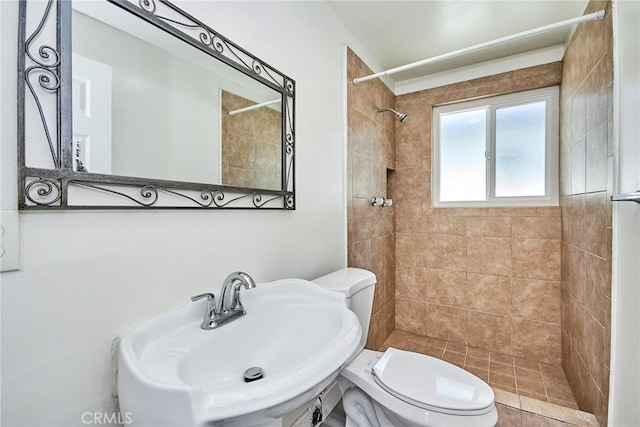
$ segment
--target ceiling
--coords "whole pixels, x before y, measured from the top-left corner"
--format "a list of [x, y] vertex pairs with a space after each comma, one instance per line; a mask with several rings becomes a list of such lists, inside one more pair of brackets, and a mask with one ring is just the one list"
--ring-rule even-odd
[[[476, 0], [362, 1], [327, 0], [327, 4], [350, 31], [356, 36], [380, 67], [382, 71], [524, 31], [582, 15], [588, 0], [496, 0], [490, 1]], [[450, 59], [391, 75], [390, 80], [397, 83], [455, 69], [563, 44], [569, 39], [574, 25], [506, 43]]]

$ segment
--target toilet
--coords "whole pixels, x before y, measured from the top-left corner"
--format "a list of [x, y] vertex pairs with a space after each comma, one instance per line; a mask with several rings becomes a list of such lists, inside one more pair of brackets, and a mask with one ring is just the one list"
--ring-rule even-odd
[[496, 425], [498, 418], [493, 392], [489, 385], [471, 373], [445, 361], [422, 354], [391, 348], [384, 352], [364, 349], [370, 322], [376, 278], [372, 272], [356, 268], [345, 268], [312, 280], [316, 285], [345, 294], [349, 308], [357, 314], [362, 327], [362, 336], [358, 348], [338, 377], [346, 419], [346, 427], [491, 427]]

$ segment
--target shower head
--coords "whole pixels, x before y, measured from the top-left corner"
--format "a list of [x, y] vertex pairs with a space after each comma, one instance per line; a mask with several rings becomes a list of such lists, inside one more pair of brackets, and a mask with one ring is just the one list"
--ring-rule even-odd
[[400, 122], [402, 122], [407, 118], [407, 114], [403, 113], [401, 113], [393, 109], [389, 108], [381, 108], [377, 107], [376, 110], [376, 114], [380, 114], [379, 113], [388, 111], [393, 113], [394, 114], [398, 117]]

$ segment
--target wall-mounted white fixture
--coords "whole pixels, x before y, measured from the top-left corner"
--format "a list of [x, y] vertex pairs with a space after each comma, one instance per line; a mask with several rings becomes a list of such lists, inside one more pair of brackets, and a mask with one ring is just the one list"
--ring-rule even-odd
[[578, 17], [565, 20], [532, 29], [478, 44], [411, 63], [367, 76], [353, 79], [352, 82], [355, 84], [376, 78], [397, 73], [432, 63], [459, 56], [489, 47], [541, 33], [565, 26], [582, 23], [594, 20], [603, 19], [606, 13], [604, 9], [596, 12]]
[[205, 300], [183, 306], [178, 310], [164, 314], [136, 327], [122, 337], [119, 347], [118, 380], [119, 401], [122, 414], [131, 413], [136, 426], [186, 426], [223, 425], [227, 426], [286, 425], [280, 421], [314, 400], [332, 383], [351, 356], [356, 353], [363, 338], [359, 319], [346, 305], [345, 296], [301, 279], [285, 279], [259, 285], [242, 295], [246, 314], [230, 326], [207, 330], [201, 329], [202, 314], [208, 306]]
[[274, 100], [268, 101], [250, 106], [242, 108], [235, 110], [229, 111], [229, 115], [233, 116], [241, 113], [246, 112], [263, 107], [281, 102], [281, 99], [276, 99]]
[[392, 198], [388, 198], [372, 196], [371, 199], [371, 205], [375, 207], [385, 207], [392, 206], [393, 202]]

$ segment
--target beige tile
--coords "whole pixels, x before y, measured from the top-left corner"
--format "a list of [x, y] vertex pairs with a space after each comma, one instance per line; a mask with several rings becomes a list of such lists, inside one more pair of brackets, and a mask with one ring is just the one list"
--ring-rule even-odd
[[467, 353], [467, 346], [463, 343], [456, 342], [452, 340], [448, 341], [446, 347], [446, 351], [449, 351], [459, 353], [466, 355]]
[[559, 216], [537, 216], [535, 217], [514, 217], [512, 224], [512, 233], [513, 237], [528, 238], [553, 239], [561, 239], [561, 224]]
[[579, 426], [598, 426], [596, 419], [593, 415], [584, 412], [562, 407], [557, 405], [521, 396], [520, 400], [523, 413], [537, 414], [574, 425]]
[[607, 325], [610, 320], [610, 306], [608, 302], [607, 296], [611, 294], [611, 262], [587, 253], [586, 258], [586, 288], [589, 292], [585, 292], [587, 310], [603, 325]]
[[492, 362], [514, 366], [514, 358], [510, 354], [506, 354], [497, 352], [493, 352], [490, 354], [490, 358], [491, 362]]
[[512, 315], [524, 318], [539, 320], [556, 323], [560, 323], [561, 299], [561, 284], [558, 282], [514, 278], [512, 290], [513, 296]]
[[539, 363], [539, 366], [542, 374], [546, 377], [551, 376], [549, 377], [563, 378], [564, 380], [565, 376], [564, 371], [563, 371], [561, 366], [557, 365], [553, 365], [544, 363]]
[[548, 397], [548, 402], [554, 404], [567, 408], [572, 409], [579, 410], [578, 406], [575, 402], [575, 400], [567, 401], [550, 397]]
[[568, 423], [538, 415], [527, 412], [522, 411], [521, 415], [522, 419], [522, 427], [571, 427]]
[[427, 345], [421, 350], [421, 353], [434, 357], [441, 359], [442, 359], [443, 356], [445, 351], [443, 348], [438, 348]]
[[428, 252], [429, 246], [428, 244], [429, 240], [427, 235], [398, 233], [396, 235], [396, 262], [398, 266], [402, 268], [411, 267], [427, 267]]
[[561, 216], [561, 211], [560, 207], [537, 207], [536, 210], [536, 215], [539, 216]]
[[505, 276], [512, 274], [512, 261], [511, 242], [509, 238], [497, 237], [469, 237], [467, 243], [467, 271], [470, 272]]
[[500, 390], [511, 393], [516, 394], [516, 390], [515, 385], [513, 386], [509, 386], [502, 384], [492, 384], [491, 382], [487, 381], [493, 390]]
[[468, 302], [469, 307], [479, 311], [503, 314], [510, 314], [512, 305], [512, 290], [510, 277], [467, 273], [467, 280]]
[[371, 252], [372, 269], [371, 271], [375, 274], [381, 274], [385, 272], [386, 268], [386, 241], [385, 237], [377, 237], [372, 239], [371, 240], [371, 246], [372, 254]]
[[400, 298], [396, 298], [396, 329], [421, 335], [427, 335], [427, 303]]
[[608, 145], [608, 125], [606, 119], [601, 125], [591, 132], [587, 134], [586, 141], [586, 165], [585, 192], [607, 191], [607, 167]]
[[481, 348], [470, 346], [468, 346], [468, 350], [467, 352], [469, 356], [471, 356], [476, 357], [480, 359], [489, 360], [490, 356], [490, 354], [488, 350]]
[[428, 249], [428, 267], [438, 269], [442, 269], [466, 271], [466, 237], [462, 236], [448, 235], [439, 235], [433, 234], [429, 236]]
[[367, 241], [352, 243], [349, 246], [349, 266], [352, 267], [362, 268], [368, 270], [372, 270], [371, 263], [371, 241], [367, 239]]
[[584, 136], [571, 146], [571, 194], [585, 193], [586, 167], [586, 150], [585, 139]]
[[453, 216], [487, 216], [488, 208], [439, 208], [434, 210], [434, 214], [439, 215], [448, 216], [452, 217]]
[[515, 377], [515, 367], [512, 365], [495, 362], [491, 361], [489, 370], [493, 373]]
[[573, 393], [566, 379], [565, 378], [545, 376], [543, 374], [543, 381], [547, 395], [549, 399], [563, 400], [564, 401], [575, 402], [575, 398], [573, 397]]
[[534, 321], [526, 319], [514, 318], [513, 325], [512, 346], [514, 355], [532, 360], [538, 360], [547, 363], [553, 364], [559, 362], [561, 354], [560, 343], [560, 325], [552, 323]]
[[467, 217], [463, 216], [450, 216], [432, 215], [428, 217], [428, 223], [427, 232], [434, 234], [463, 235], [467, 235]]
[[467, 285], [466, 274], [461, 271], [431, 269], [427, 269], [425, 273], [428, 285], [427, 292], [427, 300], [431, 303], [457, 306], [461, 308], [467, 308]]
[[428, 335], [434, 337], [444, 339], [450, 339], [456, 341], [465, 341], [467, 330], [467, 319], [466, 310], [453, 307], [432, 304], [428, 304]]
[[507, 387], [506, 391], [511, 391], [512, 389], [515, 393], [515, 388], [516, 384], [514, 376], [510, 376], [497, 373], [490, 369], [489, 372], [489, 384], [496, 387], [500, 388]]
[[584, 229], [585, 244], [584, 248], [593, 254], [606, 259], [609, 251], [610, 243], [607, 237], [607, 226], [611, 220], [611, 205], [607, 198], [606, 190], [601, 192], [585, 194], [585, 207], [586, 211]]
[[520, 399], [517, 394], [498, 389], [494, 389], [495, 401], [497, 403], [517, 409], [520, 409]]
[[396, 138], [396, 169], [415, 168], [413, 169], [420, 167], [422, 159], [428, 155], [425, 147], [420, 138], [421, 135], [416, 133], [410, 133], [408, 134], [399, 134]]
[[522, 397], [526, 397], [544, 402], [546, 402], [547, 399], [545, 394], [535, 393], [530, 392], [525, 390], [518, 389], [518, 394]]
[[443, 339], [432, 337], [428, 337], [427, 341], [427, 345], [435, 348], [439, 348], [443, 350], [445, 349], [448, 343], [447, 339]]
[[503, 216], [471, 216], [467, 218], [467, 234], [474, 236], [499, 237], [509, 237], [511, 234], [511, 228], [512, 218]]
[[521, 418], [521, 411], [512, 407], [506, 405], [500, 404], [496, 404], [496, 408], [498, 413], [498, 422], [495, 427], [521, 427], [522, 423]]
[[536, 216], [536, 208], [530, 207], [494, 207], [492, 208], [488, 208], [488, 215], [491, 216], [513, 217], [524, 216]]
[[427, 288], [428, 284], [427, 269], [423, 268], [408, 268], [399, 268], [396, 272], [396, 280], [395, 284], [396, 288], [396, 297], [400, 298], [416, 300], [422, 301], [426, 301], [427, 297]]
[[384, 347], [393, 347], [399, 349], [418, 352], [423, 349], [426, 341], [426, 337], [402, 331], [397, 330], [392, 332], [389, 336], [384, 342]]
[[448, 351], [445, 350], [443, 357], [443, 361], [444, 360], [460, 367], [464, 367], [465, 358], [466, 358], [465, 354]]
[[481, 368], [469, 365], [467, 362], [465, 362], [464, 369], [486, 382], [488, 381], [489, 370], [486, 368]]
[[423, 234], [427, 233], [428, 227], [428, 219], [429, 217], [423, 214], [421, 200], [419, 199], [403, 199], [394, 201], [396, 220], [396, 233], [418, 233]]
[[384, 332], [384, 326], [383, 321], [384, 319], [381, 313], [376, 314], [372, 315], [370, 322], [368, 337], [366, 344], [366, 348], [375, 350], [379, 348], [383, 343], [385, 337]]
[[490, 360], [481, 358], [467, 354], [466, 362], [465, 360], [466, 366], [464, 367], [474, 367], [488, 370], [489, 368], [489, 361]]
[[529, 370], [540, 371], [539, 364], [539, 362], [535, 360], [532, 360], [519, 357], [514, 357], [514, 364], [516, 368], [525, 369]]
[[520, 239], [514, 238], [512, 241], [513, 265], [513, 275], [517, 277], [547, 280], [552, 281], [560, 281], [560, 262], [561, 258], [560, 253], [560, 240], [538, 239]]
[[507, 353], [511, 353], [511, 321], [510, 317], [498, 314], [486, 313], [470, 310], [468, 328], [467, 341], [470, 346], [480, 347], [493, 351]]
[[544, 386], [541, 380], [537, 381], [532, 381], [520, 378], [516, 372], [516, 382], [517, 390], [519, 394], [528, 393], [536, 395], [541, 396], [542, 400], [546, 400], [546, 394]]
[[[538, 383], [543, 386], [542, 376], [539, 370], [533, 370], [522, 368], [516, 366], [515, 369], [516, 377], [517, 381], [529, 381]], [[544, 386], [543, 389], [544, 391]]]

